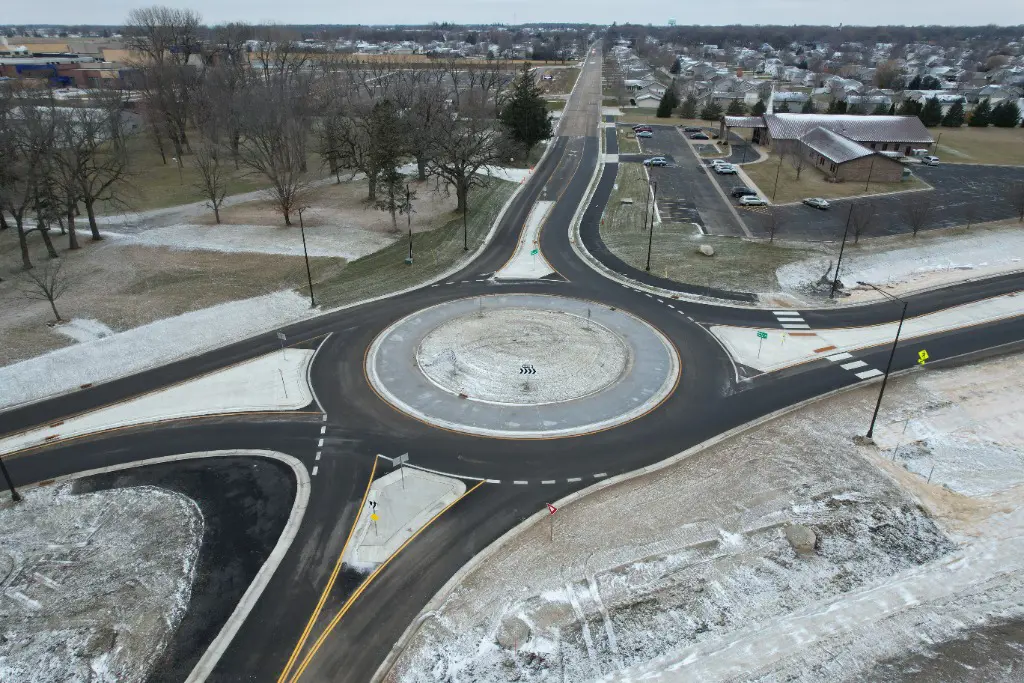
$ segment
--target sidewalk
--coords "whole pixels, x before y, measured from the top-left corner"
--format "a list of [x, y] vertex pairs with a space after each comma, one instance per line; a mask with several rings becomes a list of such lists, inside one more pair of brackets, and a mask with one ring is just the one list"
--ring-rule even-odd
[[360, 569], [371, 569], [384, 562], [421, 528], [435, 516], [465, 493], [465, 484], [459, 480], [438, 475], [411, 467], [403, 467], [374, 481], [370, 489], [365, 507], [359, 514], [354, 533], [354, 542], [345, 550], [344, 563]]

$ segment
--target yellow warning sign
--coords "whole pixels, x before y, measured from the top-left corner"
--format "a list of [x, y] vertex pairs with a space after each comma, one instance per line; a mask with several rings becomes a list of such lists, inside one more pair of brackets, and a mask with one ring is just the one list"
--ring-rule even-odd
[[918, 363], [923, 366], [929, 358], [929, 353], [925, 350], [921, 350], [919, 352], [919, 356]]
[[378, 521], [379, 519], [379, 517], [376, 513], [372, 513], [371, 516], [371, 520], [374, 521]]

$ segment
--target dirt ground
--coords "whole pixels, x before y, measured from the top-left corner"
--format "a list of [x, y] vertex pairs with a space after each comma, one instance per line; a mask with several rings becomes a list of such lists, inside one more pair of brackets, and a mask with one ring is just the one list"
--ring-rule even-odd
[[[869, 185], [862, 181], [832, 183], [826, 181], [825, 176], [808, 163], [802, 169], [797, 180], [797, 172], [787, 160], [783, 162], [780, 169], [778, 156], [770, 153], [767, 159], [762, 162], [744, 165], [743, 170], [764, 195], [776, 203], [798, 202], [807, 197], [820, 197], [828, 199], [874, 194], [926, 189], [927, 185], [915, 177], [896, 183], [883, 183], [872, 181]], [[776, 190], [776, 177], [779, 183]]]
[[[116, 332], [197, 309], [304, 285], [306, 276], [302, 257], [268, 254], [191, 251], [123, 244], [113, 237], [95, 243], [86, 237], [81, 240], [82, 249], [73, 252], [66, 249], [66, 239], [57, 235], [53, 236], [73, 286], [56, 304], [62, 317], [97, 320]], [[47, 302], [26, 299], [21, 290], [26, 286], [15, 236], [2, 235], [0, 239], [0, 298], [4, 310], [0, 318], [0, 365], [5, 365], [72, 344], [72, 340], [50, 328], [53, 316]], [[311, 263], [314, 278], [325, 278], [344, 265], [342, 259], [314, 258]], [[48, 260], [41, 241], [35, 232], [29, 236], [32, 256], [38, 270], [43, 270]]]
[[[570, 93], [575, 83], [580, 71], [579, 69], [574, 67], [560, 68], [546, 68], [542, 67], [538, 69], [538, 86], [544, 95], [566, 94]], [[542, 80], [543, 75], [552, 75], [552, 80]]]

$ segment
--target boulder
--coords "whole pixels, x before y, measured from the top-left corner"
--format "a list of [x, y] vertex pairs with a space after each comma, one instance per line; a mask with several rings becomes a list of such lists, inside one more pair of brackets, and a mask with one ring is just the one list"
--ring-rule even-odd
[[699, 253], [706, 256], [713, 256], [715, 253], [714, 248], [710, 245], [704, 244], [699, 247], [697, 251]]
[[808, 527], [798, 524], [792, 524], [786, 527], [785, 532], [787, 540], [796, 552], [804, 554], [813, 552], [815, 548], [817, 538], [815, 532]]
[[517, 615], [504, 618], [499, 625], [495, 635], [497, 643], [503, 648], [512, 649], [517, 646], [521, 647], [530, 637], [530, 629]]

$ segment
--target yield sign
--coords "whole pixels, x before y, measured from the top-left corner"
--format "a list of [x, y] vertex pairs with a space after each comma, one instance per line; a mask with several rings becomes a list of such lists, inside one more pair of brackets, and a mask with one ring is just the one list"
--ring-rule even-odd
[[553, 514], [557, 511], [556, 507], [549, 503], [547, 504], [546, 504], [548, 511], [549, 509], [549, 514]]

